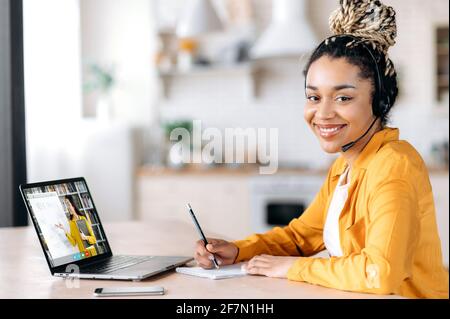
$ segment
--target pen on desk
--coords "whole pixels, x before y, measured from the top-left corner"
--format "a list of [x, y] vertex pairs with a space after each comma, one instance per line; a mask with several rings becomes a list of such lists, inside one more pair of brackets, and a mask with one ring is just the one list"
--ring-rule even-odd
[[[205, 248], [208, 244], [208, 242], [205, 235], [204, 234], [196, 217], [190, 204], [188, 202], [187, 207], [189, 212], [194, 223], [201, 238], [204, 242], [205, 244]], [[219, 265], [213, 253], [213, 261], [215, 268], [219, 269]]]

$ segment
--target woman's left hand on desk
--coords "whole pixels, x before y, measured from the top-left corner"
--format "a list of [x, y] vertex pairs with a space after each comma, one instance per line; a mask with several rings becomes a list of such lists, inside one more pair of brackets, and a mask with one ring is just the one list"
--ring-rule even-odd
[[287, 278], [287, 273], [290, 268], [299, 257], [274, 256], [268, 255], [259, 255], [252, 258], [244, 267], [248, 274], [255, 275], [263, 275], [268, 277], [281, 278]]

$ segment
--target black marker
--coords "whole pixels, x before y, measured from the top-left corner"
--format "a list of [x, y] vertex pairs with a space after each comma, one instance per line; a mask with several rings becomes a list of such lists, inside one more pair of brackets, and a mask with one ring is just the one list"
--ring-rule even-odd
[[[207, 244], [208, 246], [208, 242], [202, 230], [194, 213], [190, 204], [187, 204], [187, 207], [193, 221], [196, 226], [198, 232], [201, 238], [204, 241], [205, 245], [205, 249]], [[213, 253], [213, 261], [214, 265], [218, 270], [219, 266], [218, 263]]]

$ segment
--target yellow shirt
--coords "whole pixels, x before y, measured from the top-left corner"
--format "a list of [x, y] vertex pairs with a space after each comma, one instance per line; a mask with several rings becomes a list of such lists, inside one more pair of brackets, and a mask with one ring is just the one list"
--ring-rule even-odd
[[288, 272], [287, 276], [289, 280], [301, 281], [342, 290], [380, 294], [396, 294], [408, 297], [429, 298], [448, 298], [448, 272], [444, 267], [442, 261], [441, 244], [438, 234], [432, 190], [426, 166], [420, 155], [408, 142], [399, 140], [399, 129], [386, 128], [374, 135], [353, 164], [347, 201], [339, 218], [340, 244], [344, 255], [342, 257], [316, 258], [311, 256], [325, 249], [323, 238], [323, 230], [330, 201], [340, 175], [344, 172], [347, 165], [342, 155], [334, 162], [328, 173], [327, 179], [311, 204], [299, 218], [292, 220], [285, 228], [277, 227], [264, 234], [255, 234], [243, 240], [234, 241], [240, 250], [236, 262], [251, 259], [254, 255], [265, 254], [284, 256], [300, 256]]
[[97, 253], [94, 245], [97, 241], [93, 232], [91, 224], [90, 219], [80, 215], [80, 219], [85, 221], [89, 232], [89, 236], [86, 236], [88, 242], [92, 245], [85, 248], [81, 236], [80, 230], [79, 230], [75, 220], [69, 220], [70, 233], [66, 233], [66, 236], [72, 246], [76, 245], [81, 253], [89, 252], [93, 256], [97, 255]]

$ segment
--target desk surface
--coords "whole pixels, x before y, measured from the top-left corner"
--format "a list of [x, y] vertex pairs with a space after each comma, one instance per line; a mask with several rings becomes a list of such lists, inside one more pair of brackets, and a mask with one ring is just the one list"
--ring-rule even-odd
[[[146, 296], [145, 298], [265, 298], [273, 299], [286, 298], [399, 298], [395, 296], [379, 296], [367, 294], [360, 294], [340, 291], [303, 283], [257, 276], [250, 276], [216, 281], [179, 274], [173, 271], [159, 275], [141, 282], [106, 281], [92, 280], [79, 280], [79, 288], [71, 288], [72, 281], [51, 276], [37, 237], [34, 228], [30, 227], [20, 228], [0, 228], [0, 298], [93, 298], [93, 290], [98, 287], [159, 285], [165, 287], [167, 293], [163, 296]], [[156, 222], [144, 223], [133, 222], [108, 224], [104, 227], [114, 254], [141, 255], [179, 255], [192, 256], [197, 235], [191, 224], [179, 222], [172, 223]]]

